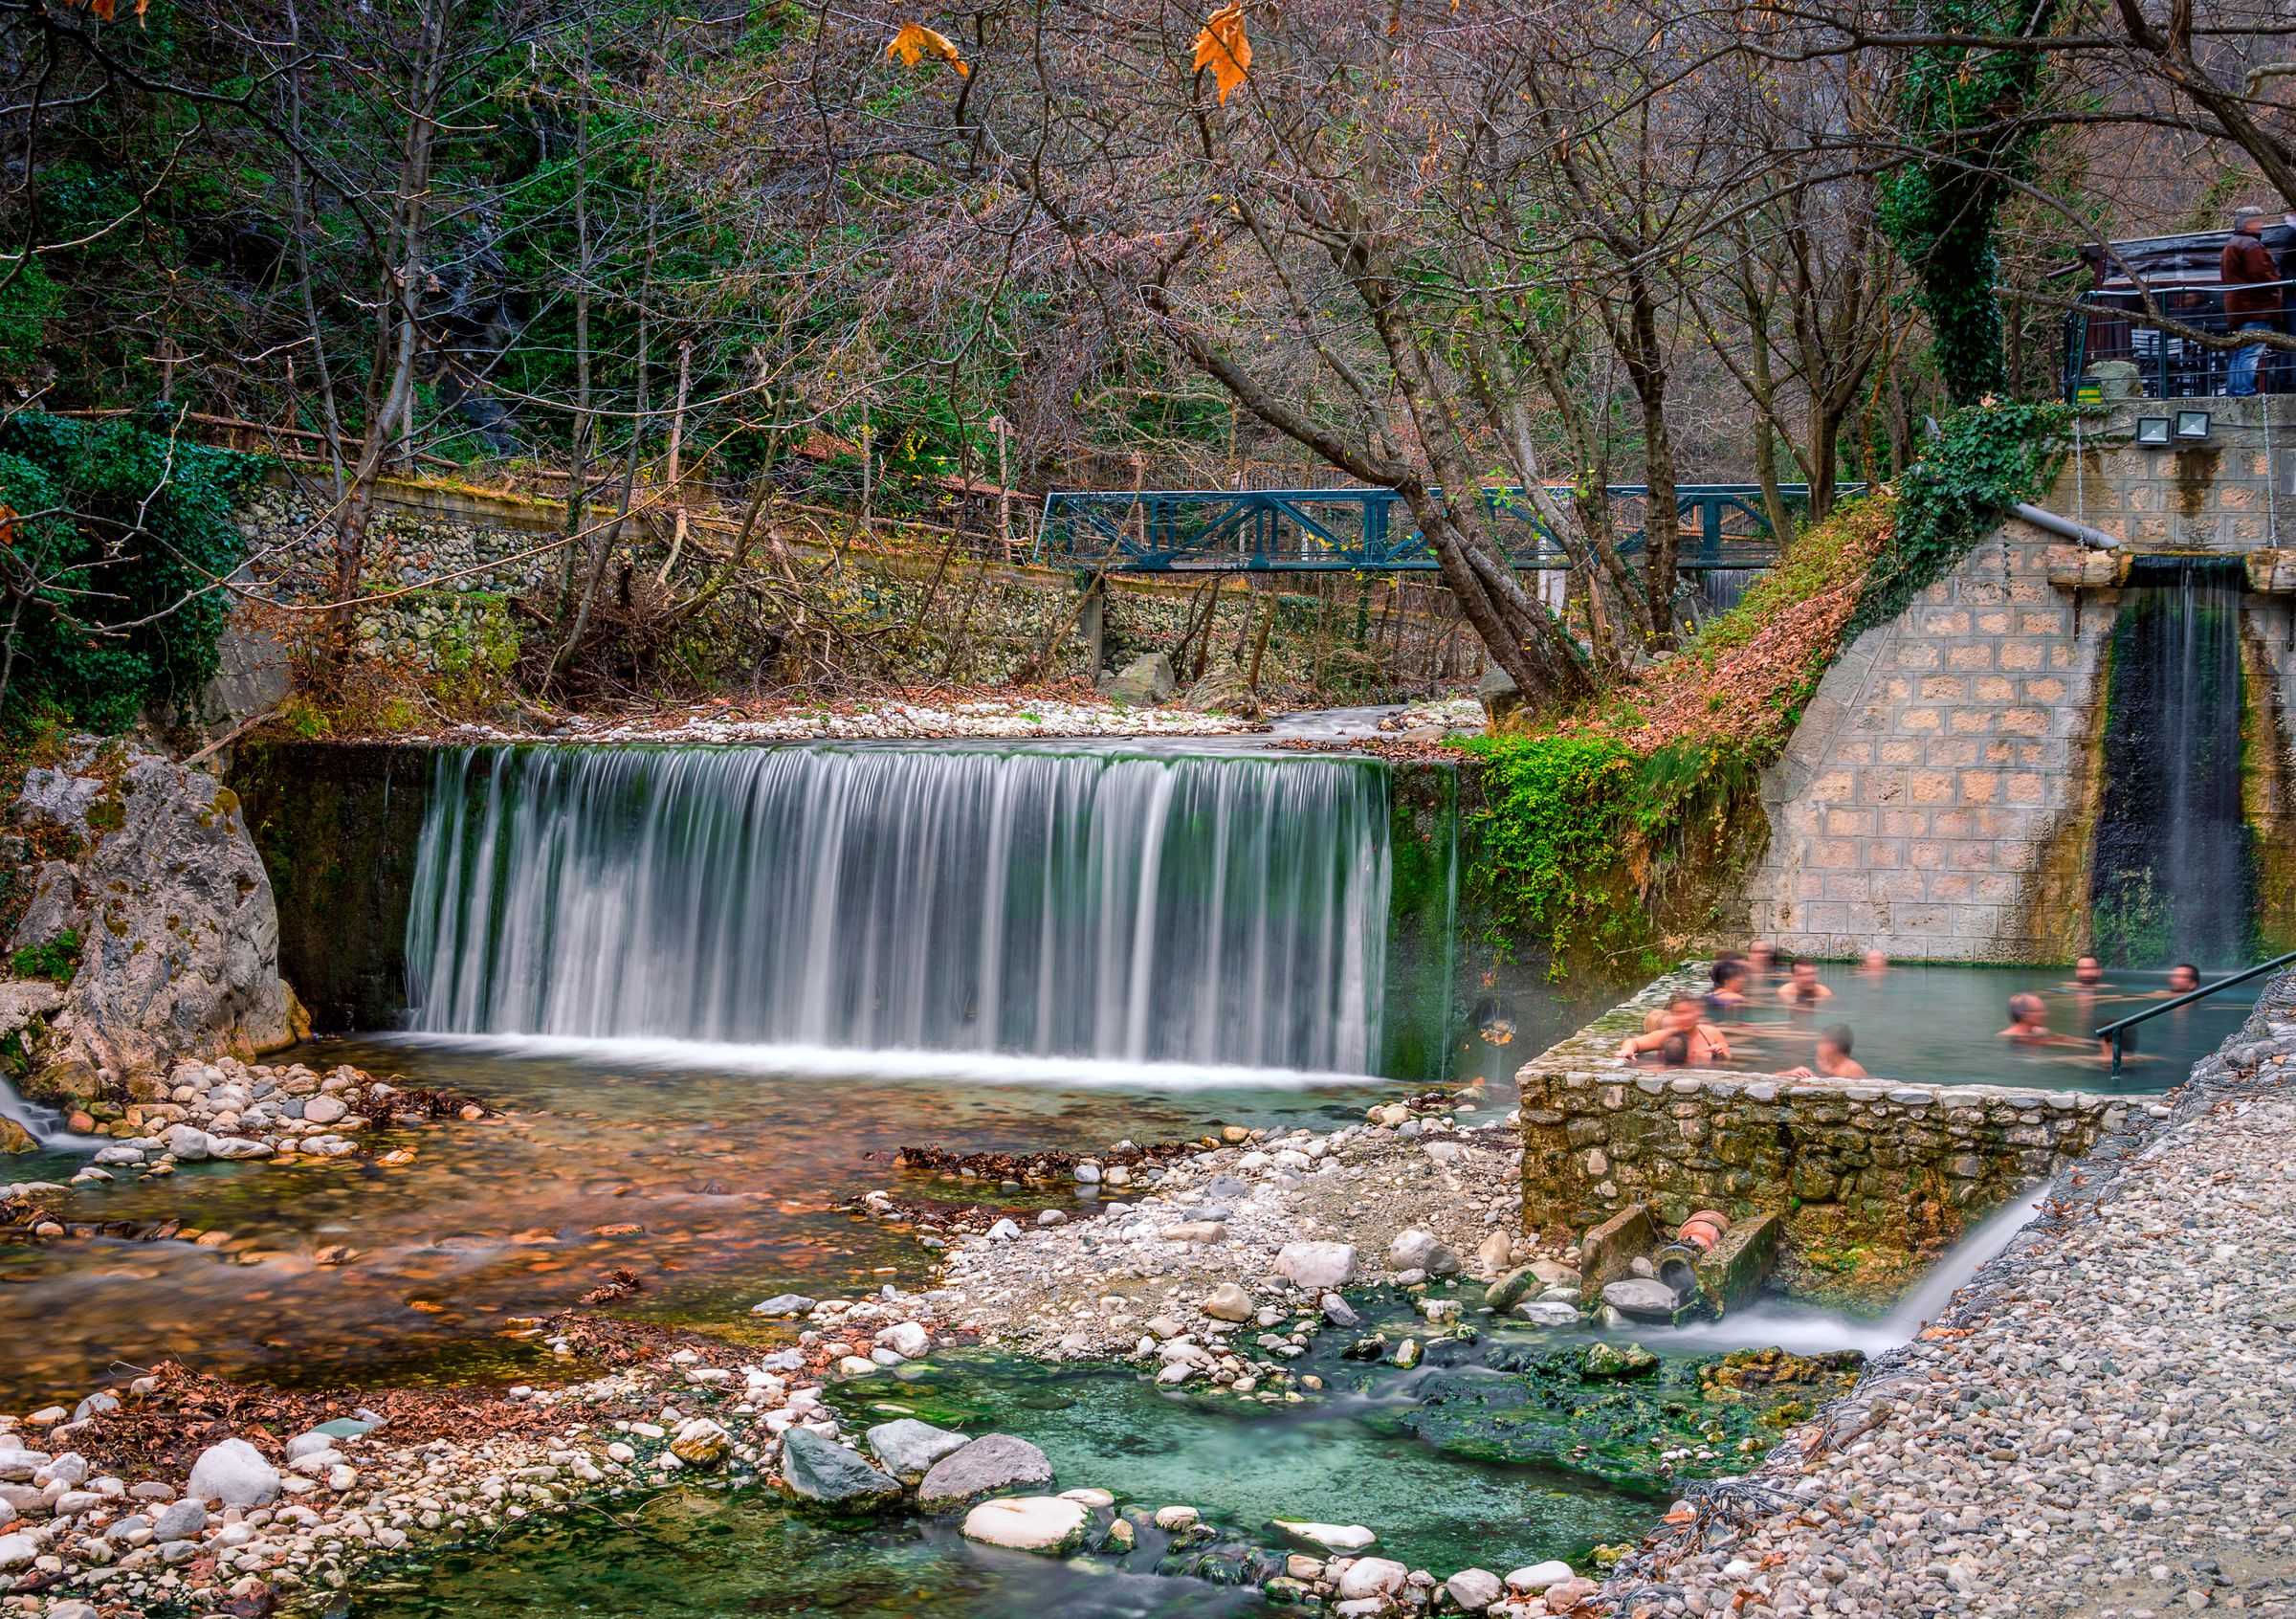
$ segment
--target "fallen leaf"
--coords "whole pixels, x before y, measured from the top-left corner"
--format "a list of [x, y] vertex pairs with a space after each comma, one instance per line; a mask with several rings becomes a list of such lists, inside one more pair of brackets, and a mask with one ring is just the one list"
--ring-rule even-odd
[[913, 21], [902, 27], [888, 47], [888, 55], [898, 57], [905, 65], [914, 67], [926, 55], [938, 57], [954, 67], [960, 77], [969, 76], [969, 68], [952, 41], [938, 32]]
[[1194, 43], [1194, 70], [1200, 72], [1208, 67], [1214, 75], [1219, 101], [1223, 106], [1230, 91], [1244, 80], [1253, 56], [1245, 31], [1243, 0], [1233, 0], [1211, 14]]

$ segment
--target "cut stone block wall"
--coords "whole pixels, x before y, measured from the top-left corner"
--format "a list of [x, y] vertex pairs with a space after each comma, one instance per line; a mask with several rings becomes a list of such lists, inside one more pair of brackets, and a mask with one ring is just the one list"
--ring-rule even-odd
[[[2078, 423], [2079, 453], [2066, 458], [2050, 492], [2037, 503], [2115, 536], [2140, 551], [2209, 551], [2232, 553], [2296, 547], [2296, 490], [2287, 475], [2296, 469], [2296, 396], [2281, 395], [2247, 399], [2211, 398], [2121, 401], [2105, 412], [2085, 414]], [[2175, 419], [2179, 410], [2204, 410], [2211, 420], [2208, 438], [2153, 449], [2135, 444], [2136, 422], [2142, 417]]]
[[1980, 544], [1895, 620], [1863, 633], [1825, 675], [1782, 759], [1766, 773], [1761, 791], [1771, 823], [1770, 845], [1748, 877], [1749, 927], [1795, 952], [1848, 958], [1876, 947], [1903, 959], [2030, 961], [2064, 958], [2080, 947], [2067, 929], [2069, 891], [2086, 889], [2078, 835], [2068, 857], [2060, 840], [2087, 820], [2095, 784], [2088, 761], [2101, 659], [2117, 612], [2117, 593], [2065, 591], [2048, 583], [2050, 535], [2014, 521]]
[[1698, 1209], [1715, 1208], [1736, 1219], [1767, 1211], [1785, 1216], [1788, 1245], [1866, 1246], [1910, 1251], [1936, 1246], [2087, 1152], [2103, 1133], [2122, 1130], [2142, 1102], [2084, 1093], [2001, 1087], [1786, 1078], [1736, 1072], [1631, 1068], [1612, 1055], [1623, 1031], [1640, 1030], [1644, 1013], [1700, 974], [1669, 976], [1520, 1070], [1525, 1228], [1569, 1240], [1635, 1204], [1645, 1205], [1667, 1232]]

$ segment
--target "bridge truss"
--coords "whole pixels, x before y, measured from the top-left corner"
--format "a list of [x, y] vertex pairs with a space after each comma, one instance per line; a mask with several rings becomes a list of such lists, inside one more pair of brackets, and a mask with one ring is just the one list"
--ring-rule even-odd
[[[1105, 492], [1057, 490], [1047, 497], [1035, 557], [1041, 562], [1134, 573], [1215, 571], [1363, 572], [1431, 571], [1438, 565], [1398, 494], [1378, 487], [1291, 490]], [[1765, 568], [1776, 561], [1777, 548], [1757, 484], [1679, 486], [1674, 503], [1681, 539], [1680, 568], [1689, 572]], [[1490, 487], [1482, 492], [1513, 566], [1533, 570], [1562, 569], [1571, 566], [1519, 487]], [[1623, 554], [1640, 553], [1646, 542], [1647, 490], [1642, 485], [1608, 486], [1620, 525], [1618, 543]], [[1790, 504], [1807, 505], [1806, 485], [1780, 488]]]

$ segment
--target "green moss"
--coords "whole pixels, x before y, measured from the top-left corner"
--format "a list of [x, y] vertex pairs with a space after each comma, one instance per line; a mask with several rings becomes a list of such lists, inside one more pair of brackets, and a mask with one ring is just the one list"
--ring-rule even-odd
[[50, 980], [67, 984], [75, 974], [81, 951], [82, 942], [77, 932], [68, 930], [52, 940], [15, 951], [10, 960], [11, 971], [16, 978]]

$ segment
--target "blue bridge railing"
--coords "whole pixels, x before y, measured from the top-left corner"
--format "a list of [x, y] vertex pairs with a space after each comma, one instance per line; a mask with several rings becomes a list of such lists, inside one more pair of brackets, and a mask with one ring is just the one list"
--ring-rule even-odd
[[[1039, 561], [1132, 572], [1251, 570], [1382, 572], [1433, 570], [1437, 564], [1398, 494], [1379, 487], [1296, 490], [1101, 492], [1057, 490], [1047, 497], [1035, 557]], [[1675, 504], [1683, 571], [1755, 569], [1770, 566], [1777, 552], [1758, 484], [1679, 486]], [[1571, 566], [1518, 486], [1486, 488], [1485, 505], [1497, 522], [1509, 559], [1519, 569], [1559, 569]], [[1646, 491], [1643, 485], [1610, 487], [1622, 552], [1638, 553], [1646, 542]], [[1807, 486], [1788, 484], [1779, 491], [1792, 506], [1807, 506]], [[1845, 496], [1864, 486], [1841, 485]]]

